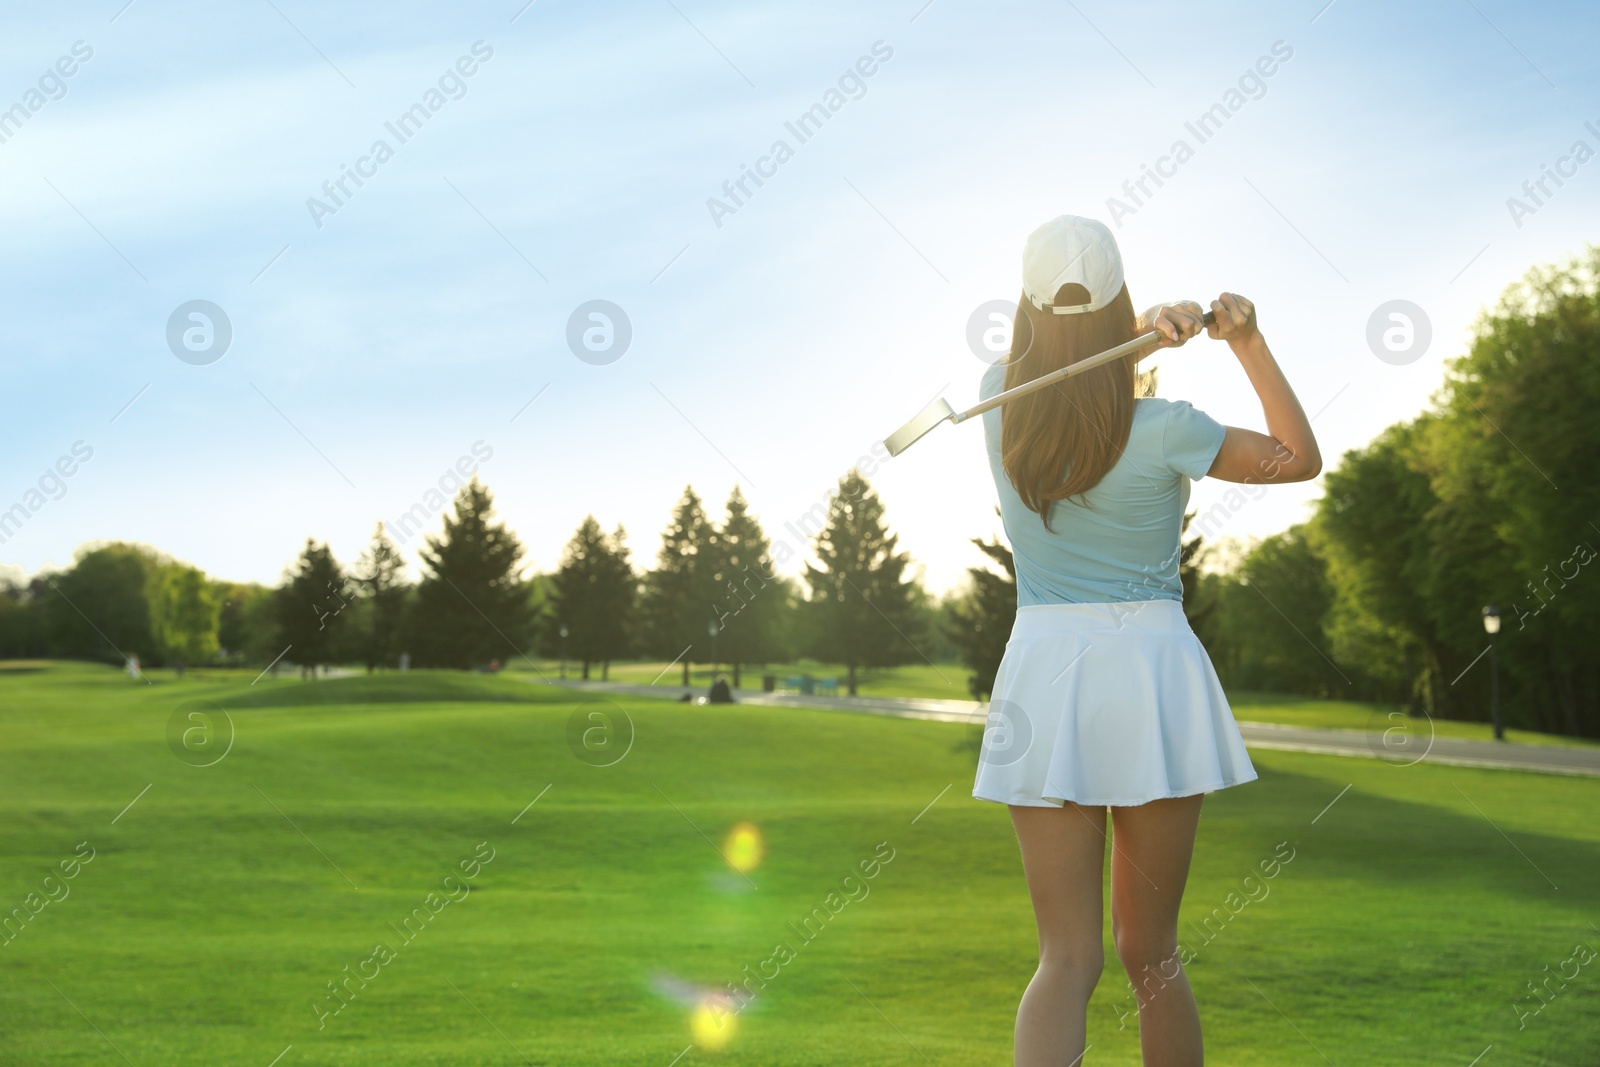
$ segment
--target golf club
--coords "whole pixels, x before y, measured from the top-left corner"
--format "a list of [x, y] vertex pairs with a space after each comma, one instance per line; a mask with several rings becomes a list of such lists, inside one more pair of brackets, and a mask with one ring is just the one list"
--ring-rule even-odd
[[[963, 411], [955, 411], [943, 397], [936, 399], [911, 420], [886, 438], [885, 444], [891, 456], [898, 456], [942, 422], [960, 423], [1034, 391], [1152, 346], [1163, 339], [1163, 334], [1153, 329], [1125, 343], [1000, 393]], [[1202, 318], [1203, 324], [1208, 327], [1215, 323], [1215, 313], [1207, 311]]]

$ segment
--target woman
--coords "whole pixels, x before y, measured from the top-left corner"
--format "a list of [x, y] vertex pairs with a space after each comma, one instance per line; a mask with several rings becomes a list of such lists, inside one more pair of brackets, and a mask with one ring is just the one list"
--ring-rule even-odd
[[1178, 951], [1176, 924], [1204, 793], [1254, 780], [1256, 776], [1210, 661], [1184, 618], [1179, 570], [1180, 529], [1192, 479], [1207, 476], [1235, 482], [1290, 482], [1316, 477], [1321, 459], [1306, 416], [1258, 330], [1251, 301], [1226, 292], [1210, 304], [1217, 321], [1207, 329], [1195, 302], [1159, 306], [1136, 318], [1112, 233], [1094, 220], [1063, 215], [1030, 234], [1024, 253], [1024, 284], [1009, 358], [985, 374], [985, 398], [1156, 329], [1164, 347], [1179, 346], [1206, 327], [1211, 338], [1226, 340], [1260, 398], [1269, 434], [1221, 425], [1185, 402], [1141, 397], [1133, 359], [1116, 361], [1015, 401], [984, 415], [988, 452], [1015, 564], [1020, 607], [995, 685], [973, 796], [1009, 805], [1038, 925], [1040, 963], [1017, 1012], [1014, 1060], [1020, 1067], [1078, 1065], [1085, 1048], [1085, 1008], [1103, 967], [1102, 888], [1107, 809], [1112, 823], [1111, 910], [1115, 949], [1137, 993], [1144, 1064], [1187, 1067], [1203, 1063], [1200, 1023]]

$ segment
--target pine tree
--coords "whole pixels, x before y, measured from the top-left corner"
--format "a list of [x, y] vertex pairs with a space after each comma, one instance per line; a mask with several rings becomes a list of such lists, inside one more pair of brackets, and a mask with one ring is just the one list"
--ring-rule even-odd
[[298, 664], [314, 678], [318, 667], [333, 661], [343, 649], [349, 620], [340, 618], [349, 603], [344, 574], [327, 545], [308, 539], [301, 554], [285, 575], [285, 582], [274, 595], [273, 612], [279, 646], [286, 649], [289, 661]]
[[394, 664], [399, 652], [404, 611], [409, 588], [403, 577], [405, 562], [398, 549], [386, 533], [383, 523], [379, 521], [368, 548], [358, 562], [355, 579], [363, 604], [365, 623], [360, 637], [361, 653], [370, 674], [376, 667]]
[[715, 532], [707, 519], [701, 501], [690, 486], [686, 488], [665, 531], [655, 570], [646, 575], [641, 614], [649, 651], [654, 655], [681, 660], [684, 686], [690, 685], [690, 663], [708, 661], [708, 655], [694, 656], [695, 649], [710, 650], [709, 625], [715, 621], [712, 605], [711, 569], [707, 564], [708, 550], [714, 543]]
[[968, 595], [952, 606], [947, 632], [959, 649], [962, 663], [973, 672], [968, 678], [968, 686], [973, 698], [982, 700], [992, 694], [994, 682], [1015, 621], [1017, 605], [1017, 589], [1013, 553], [998, 538], [987, 541], [975, 538], [971, 542], [1004, 572], [998, 574], [986, 567], [969, 568], [972, 587]]
[[601, 648], [602, 680], [609, 680], [609, 667], [612, 659], [627, 655], [631, 650], [636, 639], [637, 615], [640, 581], [632, 566], [625, 528], [619, 523], [609, 538], [607, 560], [610, 567], [604, 573], [601, 592], [603, 602], [607, 604], [610, 617], [615, 620], [611, 640]]
[[726, 516], [713, 542], [711, 579], [714, 614], [719, 626], [718, 649], [721, 659], [733, 668], [733, 687], [740, 686], [742, 663], [767, 663], [775, 658], [779, 617], [786, 603], [785, 589], [773, 572], [769, 541], [758, 520], [749, 513], [747, 501], [736, 485], [728, 499]]
[[426, 537], [426, 547], [419, 552], [425, 571], [416, 591], [418, 659], [420, 664], [465, 669], [523, 652], [532, 616], [529, 593], [521, 581], [522, 545], [503, 523], [494, 522], [492, 493], [475, 477], [456, 495], [453, 514], [445, 517], [441, 535]]
[[917, 646], [916, 584], [903, 576], [911, 557], [897, 550], [898, 536], [888, 533], [882, 503], [859, 472], [853, 469], [844, 476], [830, 502], [826, 524], [815, 540], [815, 553], [822, 567], [806, 566], [806, 578], [810, 588], [809, 610], [813, 618], [812, 651], [821, 660], [843, 663], [848, 669], [848, 693], [856, 696], [859, 668], [900, 665], [922, 655]]
[[629, 562], [624, 530], [620, 526], [608, 537], [591, 514], [587, 516], [567, 545], [559, 569], [551, 579], [554, 627], [566, 626], [565, 653], [581, 661], [583, 679], [589, 679], [591, 663], [600, 662], [608, 675], [609, 661], [625, 653], [631, 627], [637, 581]]

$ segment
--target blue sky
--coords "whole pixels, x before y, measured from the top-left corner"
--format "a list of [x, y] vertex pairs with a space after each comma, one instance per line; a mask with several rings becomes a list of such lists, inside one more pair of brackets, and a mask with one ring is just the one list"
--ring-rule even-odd
[[[1589, 7], [1482, 0], [1395, 5], [1349, 0], [1264, 4], [967, 4], [948, 0], [783, 6], [659, 0], [606, 4], [316, 5], [297, 0], [190, 3], [12, 4], [0, 53], [0, 109], [19, 103], [78, 41], [92, 51], [0, 145], [1, 302], [6, 393], [0, 510], [18, 502], [80, 440], [94, 451], [0, 548], [0, 566], [35, 572], [94, 539], [143, 540], [222, 577], [273, 582], [309, 534], [353, 560], [380, 519], [394, 521], [481, 441], [481, 472], [538, 569], [549, 569], [584, 514], [627, 527], [639, 563], [652, 560], [672, 503], [691, 482], [717, 512], [736, 481], [773, 534], [814, 506], [855, 460], [938, 393], [969, 403], [984, 366], [965, 343], [967, 318], [982, 302], [1016, 297], [1022, 240], [1037, 223], [1065, 211], [1111, 220], [1107, 201], [1183, 138], [1195, 151], [1116, 228], [1135, 302], [1248, 294], [1331, 459], [1424, 407], [1479, 311], [1531, 265], [1566, 258], [1600, 234], [1600, 159], [1586, 162], [1517, 226], [1505, 202], [1581, 139], [1600, 150], [1596, 17]], [[978, 431], [946, 427], [874, 475], [894, 527], [939, 591], [981, 560], [966, 540], [998, 529]], [[1186, 398], [1226, 422], [1260, 428], [1260, 411], [1225, 347], [1201, 341], [1160, 358], [1162, 395]], [[1406, 366], [1380, 361], [1366, 343], [1369, 317], [1394, 298], [1420, 305], [1433, 326], [1429, 350]], [[168, 350], [167, 318], [191, 299], [223, 307], [234, 337], [220, 361], [193, 366]], [[634, 333], [626, 353], [603, 366], [578, 359], [567, 345], [568, 317], [594, 298], [621, 306]], [[1225, 516], [1217, 537], [1260, 537], [1302, 519], [1319, 488], [1280, 487]], [[877, 46], [891, 52], [804, 145], [785, 129]], [[1221, 101], [1275, 44], [1291, 52], [1203, 145], [1183, 125]], [[306, 202], [383, 138], [395, 151], [318, 227]], [[732, 214], [715, 220], [706, 203], [783, 138], [794, 154]], [[451, 81], [420, 131], [402, 144], [384, 127], [418, 102], [479, 42], [493, 54]], [[1208, 508], [1226, 488], [1201, 481], [1192, 501]]]

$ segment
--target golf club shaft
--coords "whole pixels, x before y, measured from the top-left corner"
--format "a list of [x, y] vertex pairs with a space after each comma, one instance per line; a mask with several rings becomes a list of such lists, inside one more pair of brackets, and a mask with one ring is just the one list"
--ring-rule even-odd
[[[963, 411], [957, 412], [950, 416], [951, 423], [959, 423], [1050, 385], [1124, 357], [1160, 342], [1164, 338], [1160, 332], [1152, 329], [1136, 338], [1098, 354], [1002, 392]], [[1209, 326], [1215, 322], [1214, 312], [1206, 312], [1203, 318], [1204, 325]]]

